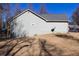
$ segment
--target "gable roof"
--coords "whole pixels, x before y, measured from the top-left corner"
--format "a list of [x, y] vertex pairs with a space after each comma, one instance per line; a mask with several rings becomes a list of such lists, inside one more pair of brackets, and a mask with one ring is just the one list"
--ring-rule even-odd
[[47, 20], [45, 21], [54, 22], [66, 22], [67, 20], [67, 18], [65, 14], [39, 14]]
[[11, 21], [10, 22], [12, 21], [23, 14], [28, 11], [35, 15], [43, 20], [47, 22], [67, 22], [66, 15], [64, 14], [65, 15], [61, 14], [63, 15], [58, 14], [60, 15], [54, 14], [56, 15], [52, 14], [41, 14], [39, 15], [29, 9], [28, 9], [26, 10], [25, 10], [17, 15], [15, 16], [10, 18]]
[[12, 21], [23, 14], [28, 11], [40, 18], [44, 20], [45, 22], [46, 20], [44, 18], [34, 12], [29, 9], [25, 10], [17, 15], [10, 18], [11, 19], [10, 23]]

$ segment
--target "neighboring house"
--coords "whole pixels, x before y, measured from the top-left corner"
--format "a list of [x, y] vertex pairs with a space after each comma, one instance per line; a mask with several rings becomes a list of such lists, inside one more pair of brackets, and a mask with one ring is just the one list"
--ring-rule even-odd
[[67, 33], [69, 29], [68, 27], [68, 23], [65, 15], [58, 15], [57, 16], [55, 15], [50, 14], [52, 15], [46, 14], [48, 15], [45, 14], [44, 16], [43, 14], [39, 15], [30, 10], [26, 10], [22, 12], [16, 16], [11, 19], [11, 32], [17, 37], [30, 36], [36, 35], [40, 35], [54, 32]]
[[72, 32], [79, 32], [79, 26], [77, 25], [69, 25], [69, 31]]
[[79, 32], [79, 25], [77, 25], [77, 24], [74, 19], [73, 21], [69, 22], [69, 32]]
[[74, 22], [69, 22], [69, 32], [79, 32], [79, 25], [72, 23]]

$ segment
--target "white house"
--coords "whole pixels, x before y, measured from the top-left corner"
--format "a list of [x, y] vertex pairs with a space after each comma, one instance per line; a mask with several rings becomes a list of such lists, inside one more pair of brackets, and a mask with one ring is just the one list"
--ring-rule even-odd
[[26, 10], [22, 12], [16, 16], [13, 17], [11, 23], [11, 28], [12, 34], [13, 32], [15, 36], [18, 37], [27, 36], [40, 35], [54, 32], [61, 32], [65, 33], [68, 32], [69, 28], [68, 27], [68, 23], [66, 18], [65, 15], [60, 16], [62, 15], [58, 16], [59, 15], [54, 15], [50, 14], [52, 15], [48, 14], [43, 14], [39, 15], [30, 10]]

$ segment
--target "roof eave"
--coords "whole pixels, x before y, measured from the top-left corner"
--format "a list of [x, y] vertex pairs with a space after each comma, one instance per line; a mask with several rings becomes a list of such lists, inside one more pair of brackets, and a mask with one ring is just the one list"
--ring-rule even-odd
[[45, 21], [48, 22], [69, 22], [67, 21]]

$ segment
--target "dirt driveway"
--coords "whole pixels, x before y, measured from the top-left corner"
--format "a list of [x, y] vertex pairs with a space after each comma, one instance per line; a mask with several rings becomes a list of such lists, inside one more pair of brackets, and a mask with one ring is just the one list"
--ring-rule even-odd
[[71, 33], [63, 34], [59, 33], [55, 34], [51, 33], [53, 34], [49, 34], [43, 35], [35, 36], [31, 38], [26, 37], [26, 38], [11, 39], [6, 40], [6, 39], [4, 40], [0, 40], [0, 55], [2, 55], [9, 56], [7, 55], [12, 56], [39, 56], [37, 55], [41, 56], [45, 55], [43, 56], [49, 56], [47, 55], [52, 56], [54, 55], [55, 56], [59, 55], [57, 56], [64, 56], [62, 55], [69, 56], [75, 55], [73, 56], [77, 55], [76, 56], [78, 55], [79, 57], [79, 33]]

